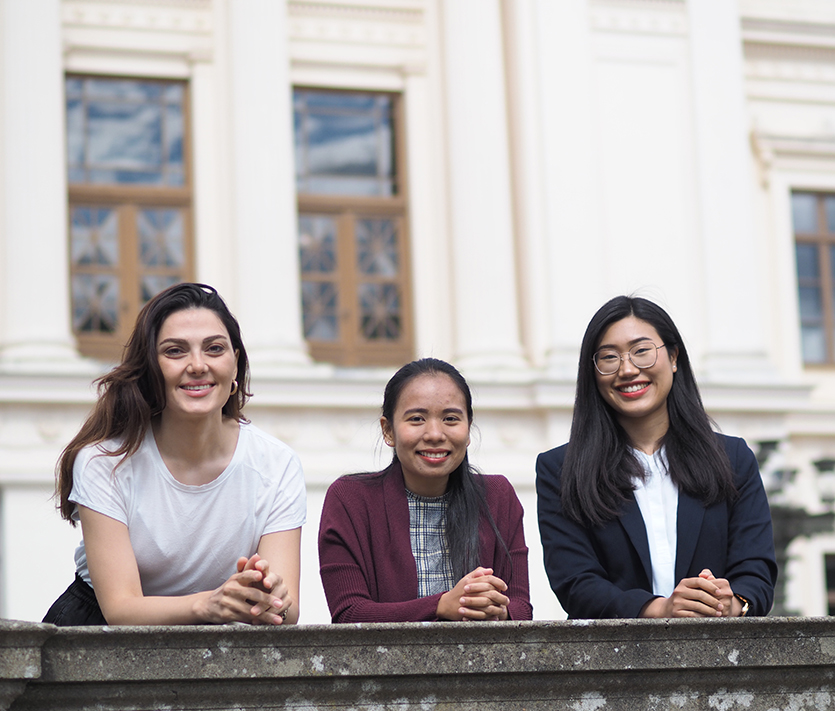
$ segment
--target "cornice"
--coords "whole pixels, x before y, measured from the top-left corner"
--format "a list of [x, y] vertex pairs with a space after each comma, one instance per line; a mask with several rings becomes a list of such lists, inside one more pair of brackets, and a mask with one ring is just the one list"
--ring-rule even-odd
[[830, 0], [739, 0], [739, 7], [740, 15], [743, 25], [751, 21], [764, 20], [776, 22], [782, 21], [791, 24], [805, 24], [809, 25], [824, 24], [835, 24], [835, 4]]
[[831, 45], [808, 46], [770, 45], [751, 43], [745, 43], [745, 72], [747, 78], [797, 82], [810, 82], [831, 83], [835, 82], [835, 40]]
[[160, 32], [172, 32], [192, 34], [207, 34], [212, 32], [212, 9], [210, 0], [174, 0], [163, 2], [159, 0], [133, 0], [129, 3], [122, 0], [64, 0], [62, 4], [62, 20], [65, 28], [78, 29], [120, 30], [140, 30]]
[[687, 33], [688, 25], [684, 2], [680, 0], [602, 0], [590, 4], [590, 25], [595, 31], [651, 35], [682, 35]]
[[397, 2], [393, 0], [376, 2], [350, 3], [337, 0], [290, 0], [288, 6], [289, 34], [291, 41], [314, 42], [361, 45], [368, 47], [396, 47], [409, 49], [422, 48], [426, 43], [425, 14], [422, 2]]
[[351, 19], [378, 22], [394, 22], [412, 24], [420, 24], [424, 21], [425, 7], [425, 0], [366, 0], [362, 2], [353, 2], [346, 0], [288, 0], [287, 6], [289, 18], [305, 17], [343, 19]]

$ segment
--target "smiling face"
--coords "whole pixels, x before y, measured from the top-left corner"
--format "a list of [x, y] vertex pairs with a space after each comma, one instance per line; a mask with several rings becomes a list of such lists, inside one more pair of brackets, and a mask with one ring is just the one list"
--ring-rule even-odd
[[[653, 366], [641, 369], [637, 368], [628, 357], [624, 357], [617, 372], [605, 376], [596, 371], [596, 380], [599, 393], [615, 412], [619, 422], [630, 435], [638, 428], [648, 427], [662, 436], [668, 428], [667, 397], [672, 386], [678, 352], [675, 348], [671, 354], [668, 348], [660, 348], [657, 360]], [[655, 346], [662, 346], [663, 342], [655, 328], [648, 323], [633, 316], [629, 316], [613, 323], [605, 331], [596, 348], [612, 348], [622, 355], [639, 343]]]
[[238, 352], [233, 349], [228, 332], [219, 318], [212, 310], [204, 308], [193, 308], [174, 312], [164, 321], [159, 331], [156, 347], [158, 363], [164, 379], [166, 403], [163, 417], [221, 415], [221, 410], [229, 398], [237, 369]]
[[417, 375], [402, 388], [391, 421], [382, 416], [381, 425], [386, 443], [394, 447], [402, 468], [406, 487], [415, 494], [430, 497], [440, 496], [446, 491], [449, 475], [463, 462], [470, 440], [470, 424], [464, 395], [450, 377], [443, 373]]

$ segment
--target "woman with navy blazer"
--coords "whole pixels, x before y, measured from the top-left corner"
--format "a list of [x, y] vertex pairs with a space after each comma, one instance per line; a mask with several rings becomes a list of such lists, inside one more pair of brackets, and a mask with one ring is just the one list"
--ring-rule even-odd
[[619, 296], [606, 303], [591, 319], [582, 343], [570, 442], [540, 455], [537, 461], [538, 516], [547, 574], [560, 603], [571, 618], [680, 617], [718, 617], [768, 614], [777, 574], [769, 508], [754, 455], [743, 440], [715, 433], [703, 406], [683, 340], [669, 315], [656, 304], [641, 298]]

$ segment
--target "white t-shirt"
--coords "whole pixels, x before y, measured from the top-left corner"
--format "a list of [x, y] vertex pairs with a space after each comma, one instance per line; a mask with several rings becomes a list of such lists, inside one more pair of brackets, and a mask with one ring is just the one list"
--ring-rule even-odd
[[649, 547], [653, 578], [653, 594], [669, 598], [675, 587], [675, 558], [677, 546], [677, 520], [678, 490], [669, 475], [666, 456], [663, 447], [650, 455], [636, 449], [633, 450], [646, 473], [644, 480], [634, 480], [635, 488], [634, 495], [645, 524]]
[[[185, 485], [177, 481], [165, 466], [150, 429], [137, 452], [114, 470], [121, 458], [100, 454], [117, 448], [114, 441], [84, 448], [75, 461], [73, 471], [74, 482], [69, 500], [126, 524], [137, 562], [144, 596], [177, 596], [215, 589], [236, 572], [236, 559], [254, 554], [263, 535], [300, 527], [306, 519], [306, 495], [301, 464], [296, 454], [286, 445], [250, 424], [241, 424], [235, 452], [227, 468], [213, 482], [198, 486]], [[75, 552], [76, 572], [90, 585], [85, 548], [83, 539]]]

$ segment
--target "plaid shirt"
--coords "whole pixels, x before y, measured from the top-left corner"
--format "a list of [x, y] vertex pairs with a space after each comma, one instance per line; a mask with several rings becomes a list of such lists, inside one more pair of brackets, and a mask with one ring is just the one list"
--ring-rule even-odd
[[418, 582], [418, 598], [448, 591], [455, 585], [446, 537], [445, 525], [448, 502], [448, 494], [433, 498], [421, 497], [406, 489], [410, 518], [410, 532], [411, 548], [416, 562]]

